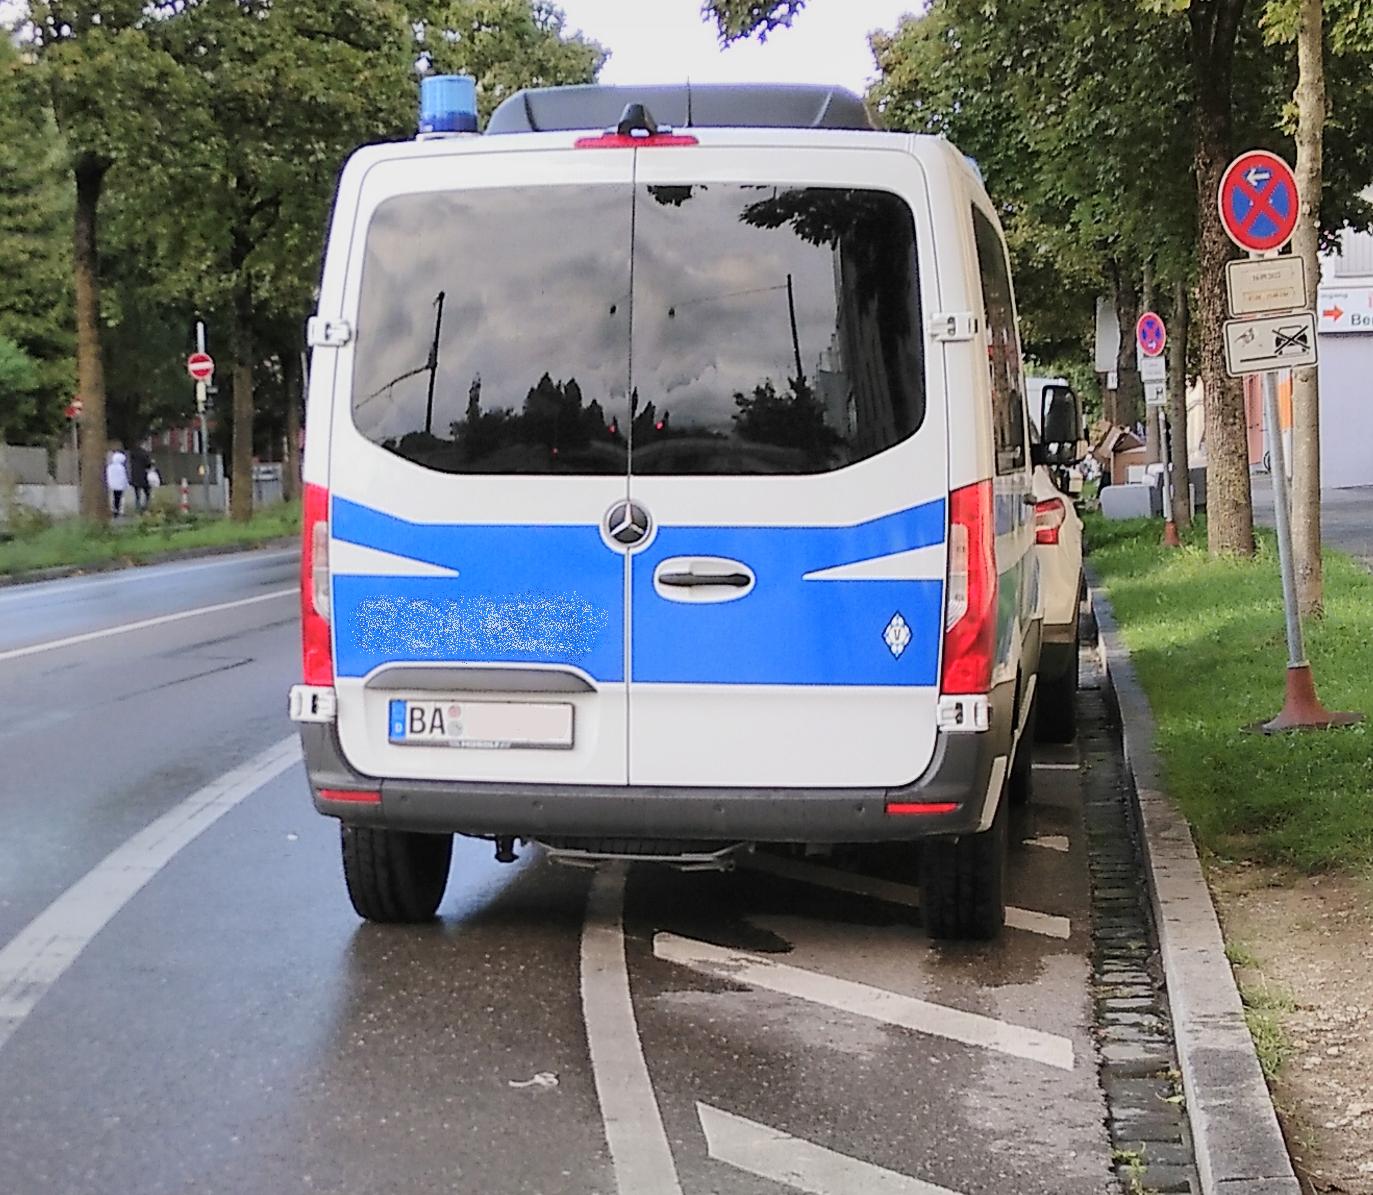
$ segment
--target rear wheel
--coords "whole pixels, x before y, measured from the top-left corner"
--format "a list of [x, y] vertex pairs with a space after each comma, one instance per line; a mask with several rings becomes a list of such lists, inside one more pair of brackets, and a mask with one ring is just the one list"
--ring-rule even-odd
[[421, 923], [433, 918], [443, 897], [449, 873], [453, 843], [452, 834], [429, 834], [344, 825], [341, 829], [342, 862], [348, 894], [355, 911], [366, 920], [387, 923]]
[[1076, 659], [1060, 676], [1052, 678], [1042, 678], [1037, 699], [1036, 734], [1044, 741], [1054, 743], [1068, 743], [1074, 740], [1076, 733], [1076, 695], [1078, 687], [1078, 666]]
[[1007, 844], [1008, 801], [1004, 792], [992, 824], [986, 831], [950, 839], [931, 839], [923, 845], [922, 902], [925, 924], [930, 937], [942, 940], [968, 939], [988, 940], [996, 937], [1004, 924]]

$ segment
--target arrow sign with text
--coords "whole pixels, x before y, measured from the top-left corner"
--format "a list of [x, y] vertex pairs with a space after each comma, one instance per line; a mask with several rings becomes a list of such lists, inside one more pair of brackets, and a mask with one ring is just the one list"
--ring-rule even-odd
[[1292, 237], [1299, 219], [1300, 200], [1296, 180], [1291, 167], [1279, 156], [1264, 150], [1253, 150], [1239, 156], [1228, 166], [1221, 179], [1218, 190], [1218, 204], [1221, 222], [1227, 235], [1243, 249], [1257, 253], [1273, 252], [1282, 248]]

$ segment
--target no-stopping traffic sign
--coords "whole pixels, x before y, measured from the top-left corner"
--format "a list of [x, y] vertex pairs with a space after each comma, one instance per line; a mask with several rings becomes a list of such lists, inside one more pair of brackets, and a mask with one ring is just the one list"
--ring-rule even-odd
[[1136, 327], [1137, 344], [1141, 353], [1147, 357], [1157, 357], [1161, 355], [1166, 343], [1166, 330], [1164, 322], [1157, 314], [1151, 311], [1147, 311], [1139, 317]]
[[1252, 150], [1239, 156], [1228, 166], [1221, 179], [1218, 190], [1218, 204], [1221, 221], [1228, 236], [1243, 249], [1258, 253], [1278, 251], [1291, 239], [1297, 225], [1300, 205], [1298, 188], [1292, 169], [1281, 157], [1264, 150]]
[[187, 359], [187, 370], [189, 374], [195, 381], [200, 382], [208, 381], [214, 374], [214, 362], [211, 356], [204, 352], [196, 352], [189, 355]]

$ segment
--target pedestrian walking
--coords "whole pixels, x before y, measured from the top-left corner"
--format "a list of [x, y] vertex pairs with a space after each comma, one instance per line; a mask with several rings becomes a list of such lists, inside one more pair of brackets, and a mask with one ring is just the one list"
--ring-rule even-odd
[[150, 502], [151, 490], [149, 483], [149, 472], [153, 464], [150, 454], [142, 446], [135, 446], [128, 455], [128, 476], [134, 495], [136, 511], [147, 511]]
[[106, 483], [111, 496], [113, 513], [117, 517], [121, 516], [124, 493], [128, 486], [129, 480], [125, 453], [116, 449], [110, 456], [106, 469]]

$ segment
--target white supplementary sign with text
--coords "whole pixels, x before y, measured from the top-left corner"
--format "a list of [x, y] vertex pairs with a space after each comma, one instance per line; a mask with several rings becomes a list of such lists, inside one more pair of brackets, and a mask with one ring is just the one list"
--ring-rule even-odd
[[1306, 304], [1304, 260], [1294, 255], [1277, 257], [1233, 260], [1228, 263], [1226, 272], [1227, 298], [1230, 314], [1236, 317], [1264, 314], [1303, 308]]

